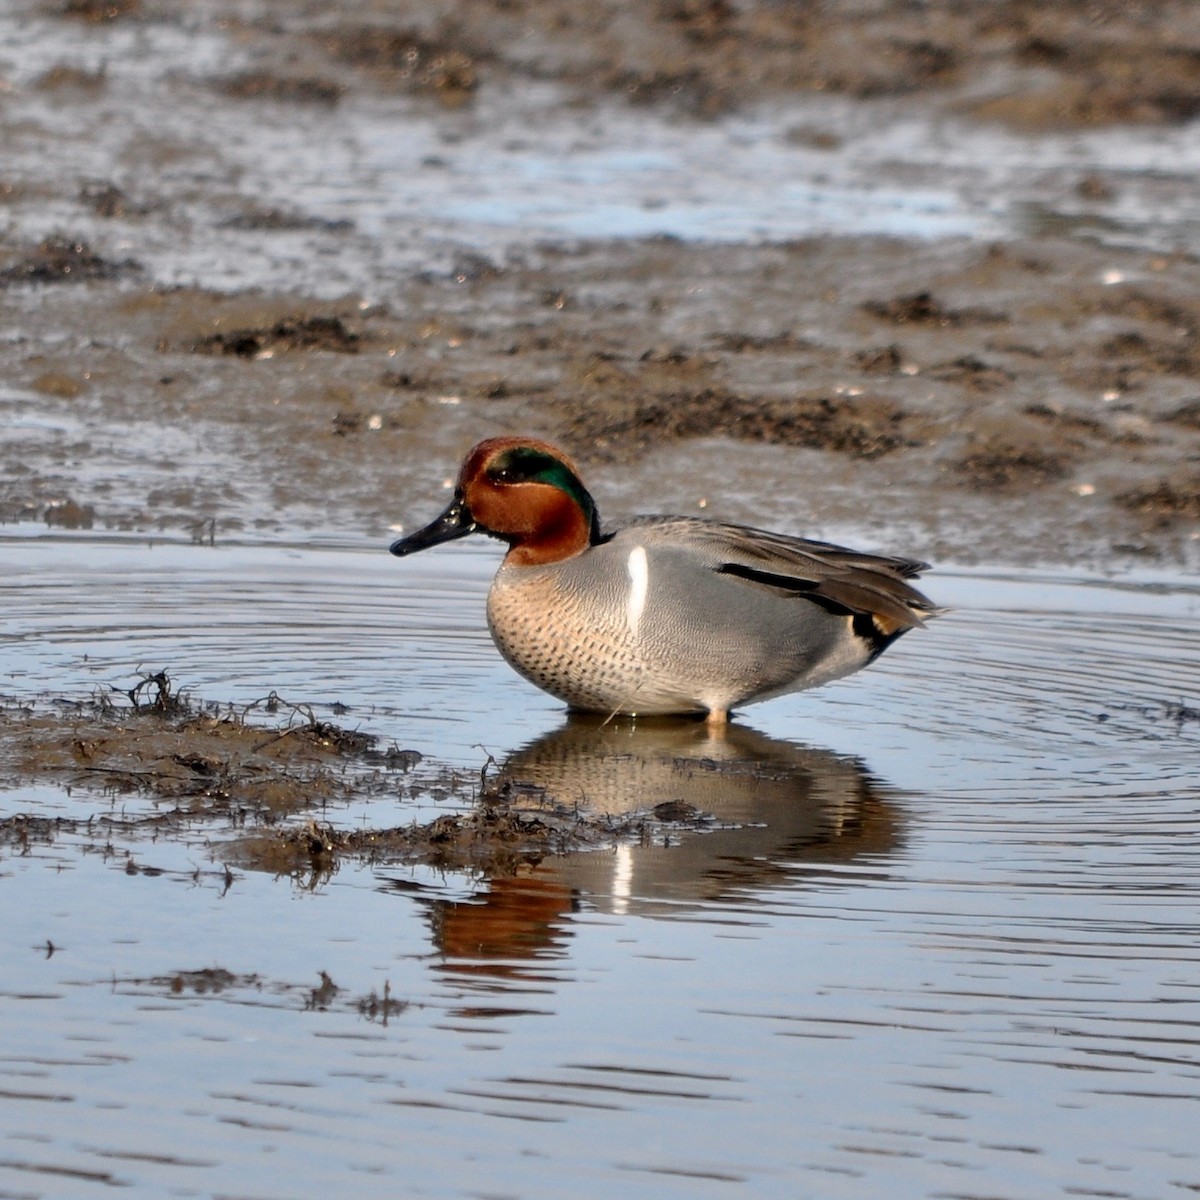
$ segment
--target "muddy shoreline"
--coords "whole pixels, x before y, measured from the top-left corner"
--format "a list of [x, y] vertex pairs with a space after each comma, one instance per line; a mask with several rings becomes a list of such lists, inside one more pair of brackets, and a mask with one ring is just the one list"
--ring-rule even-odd
[[[817, 125], [792, 127], [791, 143], [837, 163], [863, 121], [964, 121], [1036, 144], [1072, 130], [1184, 128], [1199, 112], [1200, 23], [1188, 5], [1007, 5], [841, 6], [819, 11], [683, 3], [599, 12], [567, 2], [528, 9], [487, 2], [446, 11], [377, 5], [369, 22], [330, 8], [129, 3], [28, 4], [10, 19], [13, 37], [42, 55], [9, 65], [0, 134], [20, 152], [0, 178], [6, 226], [0, 246], [0, 356], [10, 431], [0, 450], [0, 519], [68, 527], [235, 537], [385, 536], [426, 516], [465, 447], [483, 435], [520, 429], [561, 440], [581, 459], [609, 517], [647, 510], [697, 510], [939, 560], [1106, 567], [1148, 559], [1167, 566], [1195, 565], [1200, 528], [1200, 269], [1185, 230], [1142, 249], [1103, 233], [1154, 173], [1057, 173], [1031, 237], [922, 239], [833, 235], [766, 243], [587, 237], [457, 246], [413, 232], [408, 267], [380, 278], [374, 267], [332, 299], [304, 289], [196, 287], [167, 265], [174, 250], [219, 261], [256, 254], [280, 280], [321, 263], [389, 262], [404, 229], [358, 226], [240, 192], [237, 128], [273, 131], [341, 119], [345, 139], [375, 111], [422, 122], [445, 147], [504, 148], [508, 117], [534, 101], [602, 123], [619, 109], [669, 123], [681, 141], [767, 103], [813, 103]], [[128, 128], [88, 168], [69, 161], [93, 128], [93, 112], [118, 114]], [[874, 183], [882, 187], [930, 186], [899, 156]], [[450, 160], [427, 155], [413, 166], [423, 179], [445, 171]], [[202, 95], [209, 137], [185, 115]]]
[[1182, 566], [1196, 561], [1200, 507], [1200, 266], [1184, 256], [1150, 256], [1064, 241], [995, 246], [828, 240], [787, 246], [698, 248], [669, 242], [592, 246], [548, 254], [549, 265], [489, 269], [476, 278], [414, 282], [400, 305], [319, 304], [296, 296], [225, 296], [112, 281], [8, 286], [0, 306], [52, 308], [58, 327], [25, 340], [7, 375], [18, 434], [4, 443], [2, 516], [60, 527], [260, 537], [355, 533], [385, 541], [388, 529], [431, 512], [461, 453], [476, 437], [518, 429], [560, 441], [581, 459], [606, 515], [705, 508], [717, 515], [824, 536], [856, 536], [888, 549], [959, 562], [1102, 566], [1138, 559]]

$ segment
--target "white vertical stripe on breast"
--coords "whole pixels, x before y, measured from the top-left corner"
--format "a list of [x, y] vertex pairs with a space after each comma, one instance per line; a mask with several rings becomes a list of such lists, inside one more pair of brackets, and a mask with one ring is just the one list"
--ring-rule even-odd
[[631, 635], [637, 637], [646, 601], [649, 581], [647, 556], [644, 547], [637, 546], [630, 552], [627, 562], [627, 570], [630, 581], [630, 588], [627, 600], [627, 622]]

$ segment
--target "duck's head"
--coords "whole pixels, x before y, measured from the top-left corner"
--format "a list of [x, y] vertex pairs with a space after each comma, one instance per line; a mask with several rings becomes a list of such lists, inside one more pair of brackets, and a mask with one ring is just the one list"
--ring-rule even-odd
[[452, 502], [440, 516], [428, 526], [392, 543], [390, 553], [402, 556], [479, 531], [509, 543], [507, 562], [524, 566], [561, 561], [578, 554], [600, 539], [596, 504], [580, 480], [577, 468], [564, 452], [545, 442], [530, 438], [502, 437], [482, 441], [469, 452], [460, 470]]

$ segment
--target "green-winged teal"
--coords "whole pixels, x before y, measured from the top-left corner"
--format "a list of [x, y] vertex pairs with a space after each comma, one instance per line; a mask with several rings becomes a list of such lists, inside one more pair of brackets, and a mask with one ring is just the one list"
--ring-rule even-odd
[[478, 531], [503, 540], [510, 546], [488, 594], [489, 629], [502, 655], [525, 678], [578, 710], [607, 713], [662, 714], [707, 713], [709, 722], [723, 723], [736, 706], [827, 683], [859, 669], [938, 609], [908, 582], [927, 567], [919, 561], [855, 552], [844, 547], [681, 515], [639, 517], [617, 530], [602, 533], [596, 507], [570, 458], [549, 443], [530, 438], [502, 437], [482, 441], [465, 457], [450, 507], [430, 525], [392, 544], [390, 552], [400, 557]]

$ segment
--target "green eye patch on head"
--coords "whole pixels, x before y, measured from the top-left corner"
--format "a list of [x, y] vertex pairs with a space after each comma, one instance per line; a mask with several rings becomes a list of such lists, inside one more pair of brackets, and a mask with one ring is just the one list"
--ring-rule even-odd
[[537, 482], [557, 487], [587, 507], [591, 504], [590, 497], [577, 477], [563, 461], [532, 447], [516, 447], [499, 454], [486, 469], [488, 477], [498, 482], [512, 483]]
[[534, 482], [556, 487], [574, 500], [585, 514], [593, 528], [593, 536], [598, 536], [595, 501], [570, 467], [559, 458], [534, 447], [518, 446], [503, 451], [490, 462], [486, 470], [487, 476], [495, 482], [512, 484]]

